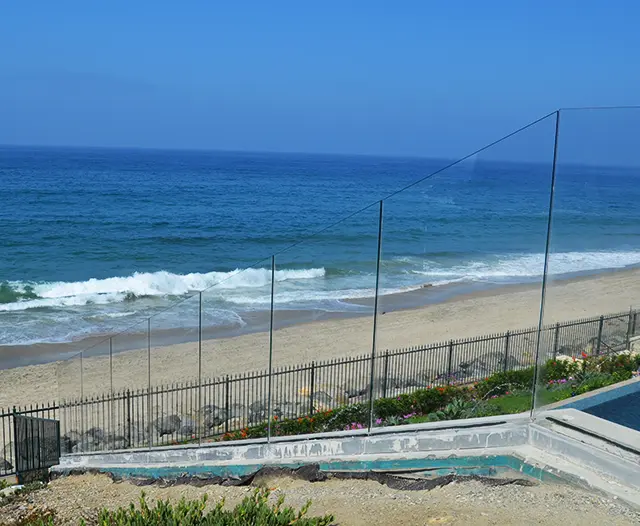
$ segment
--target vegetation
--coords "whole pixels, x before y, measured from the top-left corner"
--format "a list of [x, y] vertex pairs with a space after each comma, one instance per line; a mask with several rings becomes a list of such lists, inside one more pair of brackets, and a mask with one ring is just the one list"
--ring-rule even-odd
[[[393, 397], [374, 400], [374, 426], [392, 426], [411, 423], [452, 420], [465, 418], [519, 413], [529, 411], [532, 406], [532, 390], [534, 379], [534, 367], [496, 373], [472, 385], [432, 387]], [[640, 356], [628, 353], [614, 356], [589, 357], [584, 353], [581, 358], [560, 356], [547, 362], [541, 370], [541, 387], [536, 391], [538, 405], [547, 405], [631, 378], [640, 369]], [[369, 426], [368, 403], [357, 403], [295, 419], [279, 419], [275, 417], [272, 421], [272, 433], [276, 436], [282, 436], [332, 431], [365, 429]], [[234, 440], [263, 437], [267, 435], [267, 423], [225, 434], [219, 440]]]
[[333, 516], [329, 515], [322, 517], [306, 517], [310, 505], [310, 501], [298, 512], [289, 507], [284, 507], [284, 496], [279, 497], [275, 504], [268, 504], [270, 492], [265, 489], [256, 489], [251, 496], [247, 497], [232, 510], [224, 509], [224, 499], [213, 508], [206, 512], [207, 496], [203, 496], [201, 500], [193, 501], [182, 500], [175, 506], [167, 501], [158, 501], [153, 509], [148, 506], [143, 492], [138, 509], [132, 504], [127, 508], [121, 508], [115, 511], [103, 510], [99, 515], [97, 523], [100, 526], [235, 526], [283, 526], [287, 525], [306, 526], [326, 526], [333, 522]]

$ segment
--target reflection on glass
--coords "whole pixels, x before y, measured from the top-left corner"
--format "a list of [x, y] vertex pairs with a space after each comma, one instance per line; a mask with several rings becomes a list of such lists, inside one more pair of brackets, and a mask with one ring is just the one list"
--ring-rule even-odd
[[[429, 387], [451, 387], [425, 398], [429, 403], [406, 403], [407, 414], [423, 418], [445, 419], [487, 415], [531, 408], [534, 369], [547, 224], [554, 132], [554, 119], [547, 118], [461, 162], [431, 161], [425, 173], [436, 173], [385, 200], [377, 339], [381, 355], [376, 397], [401, 397]], [[389, 423], [381, 413], [377, 418], [383, 426]]]
[[[314, 431], [341, 429], [345, 427], [366, 428], [369, 422], [368, 407], [372, 363], [373, 317], [376, 276], [380, 206], [376, 204], [276, 255], [275, 259], [273, 361], [271, 408], [271, 432], [273, 436]], [[363, 409], [348, 421], [325, 422], [328, 412], [338, 410], [343, 406], [358, 403]]]
[[[603, 110], [565, 110], [560, 112], [558, 151], [549, 247], [548, 269], [543, 321], [545, 327], [541, 340], [536, 405], [539, 409], [566, 399], [632, 377], [640, 362], [634, 355], [633, 340], [637, 330], [634, 326], [640, 293], [640, 282], [637, 267], [640, 262], [640, 210], [637, 205], [640, 195], [640, 152], [635, 144], [640, 130], [640, 111], [632, 109], [607, 109]], [[610, 416], [604, 408], [599, 416], [606, 418]]]

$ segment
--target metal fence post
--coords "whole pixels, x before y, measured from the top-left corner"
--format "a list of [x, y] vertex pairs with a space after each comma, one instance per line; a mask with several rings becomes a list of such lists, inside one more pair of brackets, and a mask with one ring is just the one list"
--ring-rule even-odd
[[126, 413], [126, 420], [127, 438], [127, 442], [131, 448], [131, 401], [130, 390], [127, 388], [125, 401]]
[[16, 422], [16, 417], [17, 411], [15, 406], [13, 406], [12, 414], [13, 418], [13, 423], [14, 453], [14, 466], [17, 480], [20, 481], [19, 468], [19, 459], [18, 432]]
[[[110, 414], [110, 424], [111, 432], [114, 436], [116, 435], [115, 422], [115, 413], [114, 406], [115, 402], [114, 398], [113, 379], [113, 347], [112, 336], [109, 339], [109, 362], [110, 384], [109, 404]], [[113, 449], [115, 449], [115, 439], [113, 445]]]
[[597, 340], [596, 355], [600, 355], [601, 349], [602, 340], [602, 336], [604, 320], [604, 316], [600, 316]]
[[229, 427], [230, 405], [230, 379], [229, 375], [226, 375], [225, 382], [225, 433], [229, 433]]
[[633, 314], [632, 312], [632, 308], [630, 307], [629, 313], [629, 317], [627, 326], [626, 339], [626, 349], [630, 351], [631, 330]]
[[556, 323], [554, 338], [553, 355], [554, 360], [556, 358], [558, 350], [559, 342], [560, 322]]
[[371, 365], [370, 375], [369, 396], [369, 423], [368, 430], [370, 433], [374, 423], [374, 387], [375, 365], [376, 343], [377, 324], [379, 297], [379, 286], [382, 244], [383, 214], [384, 201], [380, 199], [379, 206], [378, 231], [377, 248], [376, 271], [374, 305], [373, 319], [372, 340]]
[[80, 369], [81, 367], [80, 376], [80, 414], [81, 434], [85, 435], [84, 434], [86, 430], [85, 427], [85, 416], [84, 389], [83, 366], [83, 350], [80, 353]]
[[310, 376], [311, 376], [310, 381], [310, 391], [309, 395], [310, 399], [310, 415], [313, 415], [314, 411], [314, 402], [315, 380], [315, 361], [312, 361], [311, 365]]
[[454, 340], [450, 340], [448, 350], [448, 355], [447, 376], [447, 385], [451, 385], [452, 363], [453, 352], [454, 344]]
[[147, 344], [148, 366], [148, 372], [147, 399], [147, 416], [148, 420], [147, 424], [148, 428], [148, 445], [150, 450], [152, 447], [152, 419], [151, 396], [151, 318], [149, 317], [147, 321]]
[[505, 353], [504, 358], [503, 371], [506, 372], [508, 367], [509, 350], [510, 338], [510, 331], [507, 331], [505, 335]]
[[388, 371], [389, 354], [388, 350], [385, 351], [384, 362], [383, 376], [382, 389], [382, 398], [386, 398], [387, 396]]
[[271, 281], [270, 314], [269, 337], [268, 379], [268, 390], [267, 413], [267, 442], [269, 443], [271, 439], [272, 411], [272, 398], [273, 376], [272, 372], [273, 362], [273, 341], [274, 319], [274, 305], [275, 283], [275, 255], [272, 255], [271, 260]]
[[202, 440], [202, 436], [203, 422], [200, 421], [203, 413], [202, 412], [202, 290], [199, 293], [199, 309], [198, 332], [198, 401], [197, 416], [198, 414], [197, 422], [198, 444], [201, 444]]
[[633, 316], [632, 326], [632, 330], [631, 332], [632, 336], [635, 336], [636, 330], [637, 312], [638, 311], [634, 311]]

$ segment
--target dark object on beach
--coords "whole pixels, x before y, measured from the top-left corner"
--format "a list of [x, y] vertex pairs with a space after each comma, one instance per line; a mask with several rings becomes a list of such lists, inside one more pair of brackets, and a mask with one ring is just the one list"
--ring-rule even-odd
[[421, 288], [429, 288], [433, 287], [433, 284], [429, 283], [426, 283], [422, 285]]

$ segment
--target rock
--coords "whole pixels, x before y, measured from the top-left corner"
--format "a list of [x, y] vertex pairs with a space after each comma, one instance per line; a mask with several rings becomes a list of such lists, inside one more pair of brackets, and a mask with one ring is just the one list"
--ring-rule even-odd
[[241, 418], [245, 418], [248, 412], [247, 407], [241, 404], [232, 404], [229, 406], [228, 415], [228, 419]]
[[357, 378], [346, 381], [342, 386], [342, 389], [345, 393], [348, 398], [352, 398], [356, 397], [361, 396], [369, 392], [369, 383], [368, 379], [362, 378]]
[[71, 430], [61, 437], [61, 449], [63, 453], [70, 453], [73, 447], [82, 441], [82, 435], [76, 431]]
[[265, 413], [267, 412], [268, 402], [266, 401], [265, 401], [260, 400], [252, 402], [249, 406], [249, 412], [252, 413]]
[[0, 458], [0, 472], [6, 472], [11, 471], [13, 470], [13, 466], [10, 461], [5, 458]]
[[181, 419], [176, 415], [169, 415], [171, 416], [161, 417], [154, 421], [153, 425], [156, 430], [160, 436], [169, 435], [177, 432], [181, 425]]
[[203, 425], [208, 429], [219, 426], [225, 422], [228, 418], [228, 415], [224, 408], [221, 408], [214, 405], [209, 405], [202, 408], [203, 421]]
[[198, 426], [197, 422], [190, 418], [184, 417], [181, 422], [181, 425], [177, 432], [181, 437], [191, 438], [192, 436], [197, 435], [198, 431]]
[[82, 442], [86, 442], [96, 447], [104, 440], [105, 434], [103, 430], [97, 427], [94, 427], [85, 432]]
[[298, 410], [297, 405], [289, 402], [275, 402], [272, 411], [272, 415], [277, 417], [283, 419], [297, 418], [298, 414]]
[[107, 445], [109, 450], [116, 450], [127, 449], [129, 446], [129, 442], [124, 436], [116, 435], [109, 438]]

